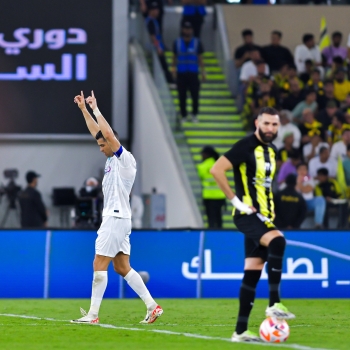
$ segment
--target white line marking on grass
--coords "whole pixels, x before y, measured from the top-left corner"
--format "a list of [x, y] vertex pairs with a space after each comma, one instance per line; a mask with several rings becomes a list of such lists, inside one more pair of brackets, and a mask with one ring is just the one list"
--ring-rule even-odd
[[[172, 335], [176, 335], [194, 338], [200, 339], [213, 340], [218, 340], [227, 342], [231, 342], [230, 338], [215, 337], [189, 333], [176, 332], [172, 331], [155, 329], [147, 329], [147, 325], [145, 328], [137, 328], [116, 326], [109, 324], [92, 324], [89, 326], [98, 326], [103, 328], [107, 328], [120, 330], [135, 331], [141, 331], [157, 333]], [[263, 346], [270, 346], [286, 348], [300, 350], [330, 350], [332, 349], [317, 348], [299, 345], [297, 344], [285, 344], [263, 343], [238, 343], [244, 345], [244, 344]], [[0, 314], [0, 316], [12, 317], [19, 318], [40, 320], [44, 320], [56, 322], [69, 322], [69, 320], [61, 320], [50, 318], [44, 318], [33, 316], [22, 315], [10, 314]]]

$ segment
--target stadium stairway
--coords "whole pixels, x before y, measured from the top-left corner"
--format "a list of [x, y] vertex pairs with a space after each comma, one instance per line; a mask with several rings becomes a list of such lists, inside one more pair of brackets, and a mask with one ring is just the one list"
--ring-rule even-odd
[[[213, 52], [206, 52], [203, 56], [207, 78], [205, 82], [201, 84], [199, 113], [198, 117], [199, 123], [185, 122], [179, 131], [175, 133], [175, 138], [178, 145], [181, 157], [199, 207], [203, 217], [203, 221], [207, 227], [207, 220], [202, 202], [201, 193], [201, 184], [196, 169], [193, 165], [201, 162], [201, 150], [204, 146], [209, 145], [213, 146], [219, 154], [223, 154], [238, 140], [245, 136], [245, 132], [233, 98], [225, 81], [225, 76], [219, 64], [218, 60]], [[234, 228], [231, 214], [232, 204], [227, 200], [227, 207], [224, 213], [223, 220], [223, 228]], [[179, 102], [176, 90], [171, 90], [173, 100], [178, 113], [179, 111]], [[167, 52], [167, 58], [169, 67], [172, 60], [172, 53]], [[230, 185], [233, 186], [233, 174], [231, 172], [227, 174], [230, 181]], [[188, 112], [191, 113], [191, 99], [188, 97]]]

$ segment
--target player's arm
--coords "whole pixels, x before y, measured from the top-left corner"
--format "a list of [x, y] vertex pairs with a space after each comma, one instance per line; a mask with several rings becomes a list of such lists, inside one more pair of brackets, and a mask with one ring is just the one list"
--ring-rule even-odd
[[97, 101], [94, 95], [94, 91], [91, 91], [91, 96], [90, 96], [86, 99], [86, 103], [88, 103], [91, 109], [92, 109], [95, 116], [96, 117], [98, 126], [101, 131], [104, 138], [107, 142], [113, 152], [117, 152], [120, 148], [121, 144], [120, 143], [115, 136], [113, 131], [112, 129], [99, 110], [97, 106]]
[[80, 95], [75, 96], [74, 101], [78, 106], [82, 112], [86, 122], [88, 128], [91, 134], [94, 138], [100, 129], [99, 126], [88, 111], [86, 107], [83, 91], [82, 90]]
[[246, 212], [247, 214], [251, 214], [257, 210], [253, 207], [250, 207], [239, 199], [232, 190], [227, 179], [226, 172], [232, 169], [233, 167], [232, 163], [224, 156], [221, 156], [216, 162], [211, 169], [210, 172], [213, 176], [221, 190], [222, 190], [228, 199], [230, 200], [234, 207], [243, 212]]

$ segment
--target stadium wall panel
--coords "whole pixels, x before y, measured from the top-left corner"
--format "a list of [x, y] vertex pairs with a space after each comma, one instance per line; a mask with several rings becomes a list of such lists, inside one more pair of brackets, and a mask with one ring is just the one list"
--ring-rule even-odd
[[[132, 248], [131, 262], [135, 271], [147, 271], [151, 277], [147, 285], [155, 298], [180, 298], [211, 297], [235, 298], [238, 296], [243, 267], [243, 235], [236, 231], [220, 231], [176, 230], [152, 231], [140, 230], [132, 232], [131, 239]], [[0, 234], [1, 277], [0, 298], [90, 298], [92, 274], [92, 264], [96, 231], [42, 231], [2, 230]], [[289, 231], [284, 233], [288, 242], [284, 261], [281, 293], [284, 298], [350, 298], [350, 233], [343, 231]], [[109, 283], [104, 297], [111, 298], [125, 297], [134, 299], [136, 296], [126, 283], [109, 268]], [[268, 291], [266, 271], [264, 271], [257, 292], [257, 297], [267, 297]], [[198, 266], [201, 266], [202, 273], [198, 275]]]

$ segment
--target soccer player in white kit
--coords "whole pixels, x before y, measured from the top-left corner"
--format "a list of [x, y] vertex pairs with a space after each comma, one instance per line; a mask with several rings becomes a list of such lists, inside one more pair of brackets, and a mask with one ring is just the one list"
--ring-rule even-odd
[[102, 185], [104, 198], [104, 203], [102, 217], [102, 224], [97, 232], [98, 236], [95, 243], [95, 256], [93, 264], [94, 271], [92, 287], [91, 305], [88, 312], [80, 309], [83, 317], [70, 321], [74, 323], [99, 323], [98, 315], [103, 296], [107, 286], [107, 270], [111, 260], [116, 272], [121, 275], [144, 302], [147, 308], [146, 317], [140, 323], [153, 323], [164, 311], [153, 299], [140, 276], [130, 265], [129, 261], [130, 255], [131, 211], [129, 201], [129, 197], [136, 175], [136, 162], [132, 154], [125, 149], [119, 142], [117, 133], [113, 130], [98, 109], [93, 90], [91, 94], [86, 100], [95, 115], [97, 123], [86, 108], [83, 92], [75, 97], [74, 101], [83, 113], [89, 131], [96, 140], [101, 152], [107, 157]]

